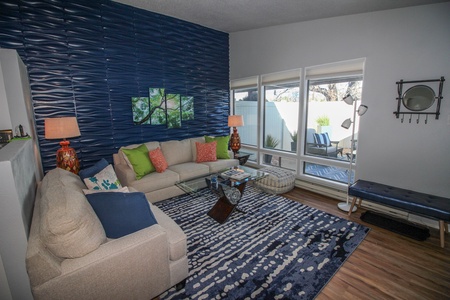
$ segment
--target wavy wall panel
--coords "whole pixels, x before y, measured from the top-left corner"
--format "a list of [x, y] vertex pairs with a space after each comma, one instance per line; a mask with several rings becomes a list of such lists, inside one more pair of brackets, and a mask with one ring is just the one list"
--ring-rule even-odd
[[[80, 126], [81, 136], [70, 140], [77, 152], [83, 168], [89, 166], [104, 157], [112, 163], [112, 156], [122, 145], [158, 140], [180, 139], [208, 134], [215, 135], [228, 133], [227, 118], [229, 111], [229, 47], [227, 34], [169, 17], [134, 8], [106, 0], [1, 0], [0, 5], [0, 48], [16, 49], [28, 68], [39, 143], [45, 172], [55, 166], [55, 153], [59, 146], [57, 141], [44, 139], [44, 119], [48, 117], [69, 116], [76, 115]], [[164, 87], [167, 93], [190, 95], [194, 97], [195, 120], [183, 122], [183, 127], [178, 129], [168, 129], [164, 126], [133, 126], [131, 106], [131, 96], [147, 97], [149, 87]]]

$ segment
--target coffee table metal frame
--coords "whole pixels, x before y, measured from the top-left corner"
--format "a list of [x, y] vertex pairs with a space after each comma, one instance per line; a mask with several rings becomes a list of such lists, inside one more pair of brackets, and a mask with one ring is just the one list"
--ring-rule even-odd
[[[217, 173], [213, 173], [191, 179], [184, 181], [177, 182], [176, 185], [185, 192], [196, 196], [200, 190], [206, 187], [212, 192], [218, 196], [218, 200], [217, 201], [208, 213], [209, 216], [221, 224], [224, 223], [235, 210], [241, 211], [237, 207], [246, 187], [247, 182], [259, 180], [267, 176], [267, 173], [251, 168], [243, 166], [239, 166], [239, 169], [250, 174], [250, 176], [242, 180], [236, 180], [223, 178], [219, 175], [229, 169], [225, 169]], [[217, 186], [211, 185], [211, 178], [215, 176], [218, 178], [218, 182]], [[239, 191], [239, 197], [236, 199], [236, 190]], [[234, 197], [230, 197], [230, 195], [234, 195]]]

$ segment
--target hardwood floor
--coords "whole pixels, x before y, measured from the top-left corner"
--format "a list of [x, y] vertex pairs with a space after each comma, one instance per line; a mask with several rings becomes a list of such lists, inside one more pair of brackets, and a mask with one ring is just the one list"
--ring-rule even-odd
[[431, 237], [422, 242], [405, 237], [364, 222], [359, 218], [364, 209], [359, 209], [349, 217], [337, 208], [337, 200], [301, 189], [296, 188], [283, 196], [334, 215], [359, 223], [371, 228], [369, 234], [325, 287], [316, 299], [412, 299], [450, 299], [450, 234], [446, 234], [445, 248], [440, 247], [438, 229], [430, 228]]

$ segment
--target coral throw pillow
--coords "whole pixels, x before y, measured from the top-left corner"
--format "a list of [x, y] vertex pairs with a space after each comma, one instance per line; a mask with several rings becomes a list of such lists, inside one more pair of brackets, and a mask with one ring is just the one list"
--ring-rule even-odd
[[168, 168], [168, 164], [160, 148], [158, 147], [157, 149], [149, 151], [149, 156], [152, 163], [158, 173], [162, 173], [163, 172]]
[[196, 142], [197, 155], [197, 159], [196, 161], [197, 163], [204, 162], [208, 162], [215, 161], [217, 160], [216, 149], [217, 143], [215, 140], [214, 142], [208, 143], [202, 143]]

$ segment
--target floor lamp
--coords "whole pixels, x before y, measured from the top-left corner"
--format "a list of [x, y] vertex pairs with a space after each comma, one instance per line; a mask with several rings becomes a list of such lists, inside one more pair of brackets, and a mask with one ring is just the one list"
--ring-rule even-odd
[[[343, 122], [341, 126], [346, 129], [349, 129], [351, 125], [352, 127], [351, 145], [350, 152], [350, 158], [349, 163], [350, 165], [348, 174], [347, 191], [347, 198], [345, 202], [338, 203], [338, 208], [344, 211], [348, 212], [350, 209], [350, 203], [349, 199], [348, 190], [351, 184], [351, 180], [353, 171], [353, 164], [354, 152], [353, 154], [354, 147], [354, 143], [355, 127], [354, 123], [356, 118], [356, 112], [360, 116], [364, 115], [369, 108], [365, 105], [360, 105], [356, 110], [356, 100], [350, 95], [346, 95], [343, 100], [347, 105], [353, 105], [353, 119], [348, 118]], [[358, 207], [354, 206], [352, 212], [356, 211]]]

